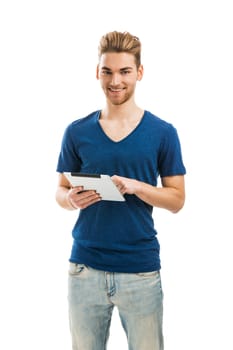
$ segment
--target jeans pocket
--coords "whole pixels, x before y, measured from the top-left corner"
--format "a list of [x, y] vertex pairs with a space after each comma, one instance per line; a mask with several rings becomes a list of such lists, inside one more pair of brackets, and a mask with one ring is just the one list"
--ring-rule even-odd
[[81, 274], [85, 268], [85, 265], [84, 264], [70, 263], [69, 270], [69, 275], [72, 276], [77, 276]]
[[146, 272], [136, 273], [137, 276], [142, 277], [153, 277], [157, 275], [159, 275], [159, 271], [155, 270], [157, 271]]

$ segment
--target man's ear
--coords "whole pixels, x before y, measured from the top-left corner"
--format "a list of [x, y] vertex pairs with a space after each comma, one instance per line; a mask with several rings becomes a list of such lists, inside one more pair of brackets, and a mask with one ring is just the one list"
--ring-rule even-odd
[[96, 79], [99, 80], [99, 63], [96, 68]]
[[142, 78], [144, 73], [144, 68], [142, 64], [141, 64], [138, 69], [137, 74], [137, 79], [139, 82]]

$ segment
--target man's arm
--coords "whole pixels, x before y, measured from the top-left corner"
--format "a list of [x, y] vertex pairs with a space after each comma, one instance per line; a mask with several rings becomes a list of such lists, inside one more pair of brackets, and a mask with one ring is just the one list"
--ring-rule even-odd
[[81, 186], [76, 187], [72, 188], [70, 184], [66, 177], [61, 172], [59, 175], [58, 181], [58, 185], [56, 193], [56, 200], [61, 207], [68, 210], [83, 209], [100, 200], [101, 200], [100, 196], [96, 192], [92, 190], [88, 191], [83, 191], [83, 187]]
[[183, 207], [185, 199], [185, 192], [184, 177], [183, 175], [175, 176], [164, 177], [161, 179], [162, 187], [156, 187], [146, 183], [136, 180], [118, 176], [114, 175], [112, 179], [122, 194], [133, 194], [140, 198], [140, 199], [153, 206], [166, 209], [174, 213], [177, 213]]

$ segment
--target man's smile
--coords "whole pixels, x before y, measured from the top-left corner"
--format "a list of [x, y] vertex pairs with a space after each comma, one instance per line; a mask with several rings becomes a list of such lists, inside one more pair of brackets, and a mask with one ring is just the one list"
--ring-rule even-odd
[[109, 87], [108, 89], [112, 92], [120, 92], [124, 90], [126, 88], [115, 88]]

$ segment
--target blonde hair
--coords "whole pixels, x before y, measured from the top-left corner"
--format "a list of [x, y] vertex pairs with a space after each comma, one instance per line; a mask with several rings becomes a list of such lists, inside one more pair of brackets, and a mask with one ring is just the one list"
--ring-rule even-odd
[[115, 31], [105, 34], [100, 40], [100, 41], [98, 49], [98, 56], [100, 60], [101, 55], [108, 52], [125, 52], [134, 55], [135, 61], [137, 68], [140, 66], [141, 62], [141, 43], [138, 37], [132, 35], [128, 32], [120, 32]]

